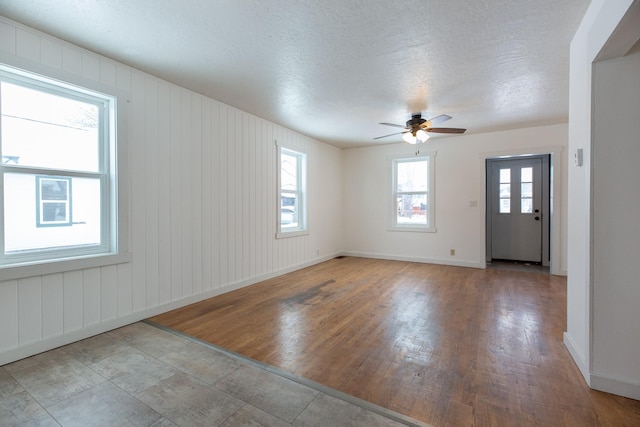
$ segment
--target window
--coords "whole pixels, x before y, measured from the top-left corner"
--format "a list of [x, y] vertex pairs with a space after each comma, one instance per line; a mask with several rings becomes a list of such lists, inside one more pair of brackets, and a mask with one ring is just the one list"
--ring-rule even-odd
[[500, 169], [499, 176], [499, 213], [507, 214], [511, 212], [511, 168], [504, 168]]
[[533, 167], [522, 167], [521, 170], [521, 213], [526, 214], [533, 214]]
[[112, 254], [117, 252], [116, 202], [115, 115], [116, 99], [110, 96], [0, 65], [0, 151], [2, 158], [0, 165], [0, 183], [2, 190], [0, 205], [2, 236], [0, 240], [0, 266], [10, 266], [25, 263], [55, 261], [97, 254]]
[[392, 230], [432, 232], [436, 231], [434, 223], [434, 196], [433, 192], [434, 170], [433, 163], [435, 154], [423, 154], [410, 158], [398, 158], [392, 159], [393, 186], [392, 201]]
[[37, 199], [36, 203], [37, 209], [36, 213], [37, 219], [37, 226], [41, 227], [48, 226], [71, 226], [71, 178], [59, 177], [36, 176], [36, 195]]
[[282, 147], [278, 147], [278, 186], [279, 190], [278, 205], [278, 237], [288, 237], [301, 234], [306, 234], [307, 227], [306, 220], [306, 154]]

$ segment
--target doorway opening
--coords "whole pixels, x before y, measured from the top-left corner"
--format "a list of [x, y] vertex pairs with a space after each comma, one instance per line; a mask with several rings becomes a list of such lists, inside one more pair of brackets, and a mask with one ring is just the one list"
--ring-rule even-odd
[[551, 154], [538, 154], [536, 155], [508, 156], [486, 159], [486, 261], [488, 266], [524, 270], [548, 271], [550, 266], [551, 216]]

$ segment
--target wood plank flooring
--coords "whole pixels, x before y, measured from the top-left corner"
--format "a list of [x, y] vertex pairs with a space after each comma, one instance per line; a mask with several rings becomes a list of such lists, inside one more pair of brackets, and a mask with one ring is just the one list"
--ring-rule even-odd
[[154, 317], [152, 321], [268, 364], [436, 426], [640, 426], [640, 402], [590, 390], [561, 342], [566, 327], [566, 278], [544, 274], [499, 270], [485, 270], [425, 264], [347, 257], [333, 260]]

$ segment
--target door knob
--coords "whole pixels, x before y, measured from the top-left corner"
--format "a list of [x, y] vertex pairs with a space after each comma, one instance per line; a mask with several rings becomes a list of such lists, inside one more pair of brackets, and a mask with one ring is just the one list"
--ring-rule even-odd
[[535, 216], [534, 218], [537, 222], [538, 220], [539, 222], [540, 218], [539, 216]]

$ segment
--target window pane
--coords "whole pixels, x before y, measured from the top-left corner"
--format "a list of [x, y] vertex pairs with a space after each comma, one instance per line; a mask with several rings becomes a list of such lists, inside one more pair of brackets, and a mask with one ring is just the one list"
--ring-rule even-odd
[[281, 190], [287, 190], [296, 191], [297, 189], [298, 156], [293, 155], [282, 152], [281, 155]]
[[399, 161], [397, 164], [396, 191], [405, 192], [426, 192], [428, 183], [428, 160], [420, 160], [418, 161]]
[[1, 82], [1, 109], [2, 149], [3, 157], [8, 156], [15, 160], [14, 164], [36, 167], [93, 172], [99, 172], [99, 110], [97, 105], [84, 102], [5, 82]]
[[279, 217], [278, 232], [291, 232], [302, 231], [306, 229], [305, 200], [305, 194], [306, 154], [279, 147], [280, 160], [279, 177], [281, 187], [279, 193], [279, 208], [278, 213]]
[[411, 195], [399, 195], [397, 201], [397, 210], [396, 223], [400, 224], [427, 225], [427, 194]]
[[69, 195], [68, 192], [68, 180], [64, 179], [39, 179], [40, 190], [40, 194], [41, 200], [68, 200]]
[[[66, 226], [38, 226], [37, 185], [36, 187], [37, 176], [32, 174], [4, 173], [4, 196], [5, 216], [4, 220], [5, 240], [5, 253], [17, 253], [21, 251], [54, 249], [77, 245], [87, 246], [100, 244], [101, 240], [100, 228], [101, 224], [100, 180], [91, 178], [71, 178], [71, 192], [69, 200], [65, 203], [58, 200], [51, 202], [43, 202], [41, 221], [59, 221], [63, 216], [74, 221]], [[55, 181], [55, 176], [50, 178]]]
[[510, 184], [500, 184], [500, 198], [510, 198], [511, 193], [510, 190]]
[[287, 193], [283, 192], [281, 195], [280, 220], [281, 226], [283, 228], [297, 228], [299, 224], [298, 223], [298, 198], [296, 194]]
[[530, 198], [522, 198], [521, 201], [521, 213], [532, 213], [533, 211], [533, 206], [532, 199]]
[[500, 183], [510, 183], [511, 171], [512, 170], [508, 168], [506, 169], [500, 169]]
[[42, 221], [46, 222], [55, 223], [66, 223], [68, 220], [68, 211], [66, 203], [51, 203], [47, 202], [42, 204]]
[[529, 214], [533, 212], [533, 187], [532, 178], [533, 168], [531, 167], [521, 168], [521, 213], [525, 214]]
[[500, 213], [510, 213], [510, 199], [500, 199], [499, 210]]

